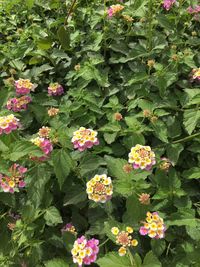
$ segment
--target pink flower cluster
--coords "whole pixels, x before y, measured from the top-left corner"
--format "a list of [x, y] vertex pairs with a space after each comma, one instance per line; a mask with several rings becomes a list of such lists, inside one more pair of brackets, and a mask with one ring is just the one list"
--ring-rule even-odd
[[191, 6], [188, 7], [187, 11], [191, 14], [196, 14], [200, 12], [200, 5], [195, 6], [194, 8]]
[[18, 112], [22, 110], [26, 110], [27, 109], [27, 105], [31, 102], [31, 97], [27, 96], [23, 96], [19, 98], [12, 98], [7, 101], [7, 105], [6, 106], [8, 110], [11, 110], [15, 112]]
[[48, 95], [53, 96], [59, 96], [63, 94], [64, 92], [64, 90], [62, 86], [58, 83], [51, 83], [48, 88]]
[[79, 267], [82, 267], [83, 264], [88, 265], [96, 261], [97, 255], [99, 251], [99, 246], [98, 248], [99, 242], [99, 240], [93, 238], [89, 240], [86, 239], [85, 236], [81, 236], [81, 237], [77, 239], [74, 243], [73, 248], [71, 251], [73, 258], [73, 262], [78, 264]]
[[10, 175], [8, 176], [9, 175], [0, 174], [0, 185], [4, 192], [8, 192], [13, 193], [16, 191], [18, 191], [18, 188], [22, 188], [25, 187], [26, 183], [24, 181], [24, 173], [28, 172], [27, 171], [27, 168], [24, 167], [19, 165], [20, 164], [13, 164], [9, 170]]
[[159, 239], [164, 238], [166, 229], [166, 227], [164, 224], [163, 220], [158, 214], [158, 212], [152, 212], [154, 213], [148, 212], [147, 213], [146, 222], [143, 222], [144, 225], [142, 227], [141, 226], [139, 231], [141, 235], [147, 235], [151, 238]]
[[167, 11], [170, 10], [173, 5], [176, 1], [177, 0], [164, 0], [163, 6], [165, 10], [166, 8]]
[[15, 82], [16, 94], [19, 95], [24, 95], [29, 94], [32, 90], [33, 92], [35, 88], [34, 84], [31, 83], [29, 79], [20, 79], [16, 81]]
[[72, 142], [74, 146], [74, 148], [80, 150], [78, 151], [83, 151], [94, 146], [99, 144], [99, 141], [97, 137], [97, 132], [91, 129], [87, 129], [83, 127], [80, 127], [79, 130], [75, 131], [73, 134]]
[[0, 135], [4, 133], [7, 134], [8, 134], [20, 127], [19, 119], [18, 119], [12, 114], [9, 115], [0, 117]]
[[47, 160], [50, 155], [50, 154], [53, 149], [52, 142], [51, 144], [50, 140], [44, 138], [38, 137], [34, 138], [36, 139], [31, 139], [31, 142], [37, 146], [42, 150], [45, 155], [41, 157], [30, 157], [34, 160], [44, 161]]

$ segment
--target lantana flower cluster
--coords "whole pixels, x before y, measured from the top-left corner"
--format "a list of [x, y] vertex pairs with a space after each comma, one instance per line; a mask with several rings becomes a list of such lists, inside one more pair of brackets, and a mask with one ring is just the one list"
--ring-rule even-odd
[[84, 127], [80, 127], [79, 130], [75, 131], [73, 134], [72, 140], [71, 140], [74, 146], [74, 148], [80, 150], [78, 151], [83, 151], [94, 146], [99, 144], [99, 141], [97, 137], [97, 132], [91, 129], [87, 129]]
[[198, 69], [193, 69], [192, 72], [192, 79], [193, 81], [197, 81], [200, 82], [200, 68], [196, 68]]
[[38, 161], [43, 161], [47, 160], [50, 155], [50, 154], [53, 149], [53, 147], [51, 141], [45, 138], [39, 137], [35, 137], [37, 138], [31, 139], [31, 142], [37, 146], [43, 151], [45, 155], [41, 157], [32, 157], [33, 160], [36, 159], [40, 160]]
[[176, 4], [176, 0], [164, 0], [163, 6], [165, 10], [166, 8], [167, 11], [171, 9], [171, 8], [174, 4], [175, 2]]
[[76, 235], [77, 233], [75, 228], [73, 224], [71, 223], [67, 223], [61, 230], [62, 233], [67, 232], [69, 232]]
[[73, 262], [78, 264], [79, 267], [82, 267], [83, 264], [88, 265], [96, 261], [97, 255], [99, 251], [99, 246], [98, 248], [99, 242], [99, 240], [93, 238], [89, 240], [87, 240], [85, 236], [81, 236], [81, 237], [77, 239], [74, 243], [73, 248], [71, 251], [73, 258]]
[[5, 116], [1, 116], [0, 119], [0, 135], [4, 133], [7, 134], [8, 134], [17, 129], [20, 127], [19, 119], [18, 119], [12, 114]]
[[119, 4], [115, 4], [117, 5], [113, 5], [108, 8], [107, 12], [109, 17], [111, 17], [115, 15], [124, 9], [124, 6]]
[[20, 78], [19, 80], [15, 81], [16, 94], [19, 95], [24, 95], [28, 94], [32, 91], [34, 91], [35, 87], [35, 85], [31, 83], [32, 82], [28, 79], [22, 79]]
[[141, 235], [147, 235], [151, 238], [157, 239], [161, 239], [164, 238], [166, 229], [166, 227], [164, 224], [163, 220], [158, 214], [158, 212], [152, 212], [154, 213], [148, 212], [147, 213], [146, 222], [143, 222], [143, 226], [142, 227], [141, 226], [139, 231]]
[[150, 170], [153, 165], [155, 165], [156, 162], [155, 157], [155, 153], [152, 151], [150, 146], [145, 146], [137, 144], [136, 146], [131, 148], [131, 151], [128, 156], [129, 156], [129, 163], [131, 163], [134, 169], [141, 169]]
[[113, 190], [112, 181], [110, 177], [107, 177], [106, 173], [101, 175], [95, 175], [91, 180], [87, 182], [87, 187], [86, 191], [88, 195], [88, 198], [96, 202], [104, 203], [112, 198]]
[[10, 175], [0, 174], [0, 185], [4, 192], [8, 192], [13, 193], [19, 189], [25, 187], [26, 184], [24, 180], [24, 173], [28, 172], [27, 171], [27, 168], [24, 167], [19, 165], [20, 164], [14, 164], [10, 167], [9, 171]]
[[120, 231], [118, 227], [113, 227], [111, 230], [112, 234], [116, 236], [116, 243], [121, 246], [118, 251], [118, 252], [120, 256], [124, 256], [127, 252], [127, 248], [132, 246], [133, 247], [137, 246], [138, 245], [138, 241], [132, 237], [133, 229], [132, 227], [126, 227], [126, 231]]
[[63, 94], [64, 92], [64, 90], [62, 86], [58, 83], [51, 83], [48, 88], [48, 95], [53, 96], [59, 96]]
[[7, 105], [6, 106], [8, 110], [11, 110], [15, 112], [18, 112], [22, 110], [26, 110], [27, 109], [27, 105], [31, 102], [31, 97], [27, 96], [23, 96], [19, 98], [12, 98], [7, 101]]
[[200, 13], [200, 5], [198, 5], [194, 7], [190, 6], [188, 7], [187, 11], [191, 14], [196, 14]]

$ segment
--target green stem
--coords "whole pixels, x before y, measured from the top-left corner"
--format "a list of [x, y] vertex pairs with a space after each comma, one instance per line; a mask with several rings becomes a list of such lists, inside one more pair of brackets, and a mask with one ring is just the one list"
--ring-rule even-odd
[[65, 19], [64, 24], [66, 26], [68, 22], [68, 19], [72, 12], [77, 0], [73, 0], [73, 1], [70, 7], [67, 15]]
[[132, 267], [136, 267], [137, 266], [131, 252], [129, 248], [127, 248], [128, 255], [130, 259], [131, 265]]
[[99, 247], [101, 247], [107, 243], [110, 239], [108, 237], [104, 242], [99, 245]]
[[199, 133], [196, 133], [190, 136], [187, 136], [187, 137], [171, 142], [174, 144], [178, 143], [185, 142], [194, 138], [200, 135], [200, 131]]
[[152, 8], [153, 4], [152, 0], [149, 0], [148, 9], [148, 19], [147, 21], [149, 25], [147, 34], [148, 38], [147, 47], [148, 52], [150, 52], [152, 49], [152, 34], [153, 26], [152, 22], [153, 18], [153, 13]]

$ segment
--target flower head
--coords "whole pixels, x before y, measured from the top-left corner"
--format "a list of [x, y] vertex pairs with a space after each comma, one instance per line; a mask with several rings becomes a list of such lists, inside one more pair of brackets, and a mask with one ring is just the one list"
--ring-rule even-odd
[[167, 172], [169, 169], [173, 164], [174, 163], [167, 158], [163, 157], [161, 158], [162, 162], [160, 164], [160, 166], [159, 166], [161, 170], [163, 170]]
[[115, 4], [117, 5], [113, 5], [108, 8], [107, 13], [109, 17], [111, 17], [115, 15], [120, 12], [120, 11], [124, 9], [124, 6], [123, 6], [119, 4]]
[[99, 202], [104, 203], [112, 198], [113, 190], [112, 181], [110, 177], [106, 177], [108, 176], [105, 174], [101, 175], [95, 175], [91, 180], [87, 182], [87, 187], [86, 191], [88, 195], [88, 198], [96, 202]]
[[53, 149], [52, 143], [47, 139], [41, 137], [37, 137], [33, 139], [31, 139], [31, 142], [37, 146], [43, 151], [44, 155], [44, 156], [37, 158], [39, 157], [31, 157], [34, 161], [34, 159], [37, 160], [42, 161], [47, 160], [50, 154]]
[[155, 64], [155, 60], [151, 59], [147, 61], [147, 63], [148, 67], [153, 68]]
[[167, 11], [170, 10], [173, 5], [176, 1], [177, 0], [164, 0], [163, 6], [165, 10], [166, 8]]
[[80, 127], [79, 130], [75, 131], [73, 134], [72, 142], [74, 146], [74, 148], [80, 150], [78, 151], [83, 151], [94, 146], [99, 144], [99, 141], [97, 137], [97, 132], [91, 129], [87, 129], [83, 127]]
[[155, 160], [155, 154], [151, 149], [149, 146], [144, 146], [137, 144], [136, 146], [131, 148], [131, 152], [129, 154], [129, 163], [133, 164], [133, 168], [136, 169], [141, 169], [150, 170], [153, 165], [155, 165], [156, 161]]
[[128, 164], [125, 164], [123, 167], [123, 171], [126, 173], [130, 173], [133, 169], [132, 170], [132, 165]]
[[71, 223], [67, 223], [61, 230], [62, 233], [67, 232], [69, 232], [76, 235], [77, 233], [75, 228], [73, 224]]
[[114, 119], [117, 121], [121, 121], [123, 118], [122, 114], [117, 112], [117, 113], [114, 114]]
[[52, 130], [48, 127], [43, 126], [43, 127], [39, 129], [38, 135], [41, 137], [45, 138], [49, 138], [49, 135], [51, 131]]
[[54, 117], [55, 116], [59, 113], [59, 109], [57, 108], [51, 108], [49, 109], [48, 110], [48, 114], [50, 117]]
[[84, 265], [82, 264], [89, 265], [94, 262], [95, 262], [99, 251], [99, 246], [98, 248], [99, 242], [99, 240], [93, 238], [89, 240], [86, 239], [85, 236], [81, 236], [81, 237], [77, 239], [74, 243], [73, 248], [71, 251], [72, 256], [73, 258], [73, 262], [78, 264], [79, 267], [81, 267]]
[[10, 115], [0, 117], [0, 135], [4, 133], [7, 134], [8, 134], [20, 127], [19, 119], [18, 119], [12, 114]]
[[200, 5], [196, 5], [194, 8], [191, 6], [188, 7], [187, 11], [191, 14], [196, 14], [200, 13]]
[[48, 88], [48, 95], [53, 96], [59, 96], [63, 94], [64, 92], [64, 90], [62, 86], [58, 83], [51, 83]]
[[192, 72], [192, 81], [196, 81], [200, 82], [200, 68], [196, 68], [198, 69], [193, 69]]
[[28, 169], [16, 163], [12, 165], [9, 170], [10, 175], [0, 174], [0, 185], [4, 192], [8, 192], [13, 193], [19, 189], [25, 187], [26, 184], [24, 180], [24, 173], [26, 173]]
[[128, 247], [132, 246], [134, 247], [138, 245], [138, 241], [132, 237], [133, 232], [133, 228], [128, 226], [127, 228], [126, 226], [126, 231], [119, 231], [121, 230], [117, 227], [113, 227], [111, 230], [112, 234], [116, 236], [116, 243], [121, 246], [118, 251], [118, 252], [120, 256], [124, 256], [126, 254], [127, 250]]
[[149, 205], [150, 203], [150, 195], [146, 193], [141, 193], [143, 194], [139, 195], [139, 200], [141, 204], [145, 205]]
[[122, 16], [124, 19], [125, 20], [128, 22], [133, 22], [134, 20], [131, 16], [127, 15], [122, 15]]
[[166, 229], [166, 227], [164, 224], [163, 220], [158, 214], [158, 212], [152, 212], [154, 213], [148, 212], [147, 213], [146, 222], [143, 222], [143, 226], [142, 227], [141, 226], [139, 231], [141, 235], [147, 235], [151, 238], [160, 239], [164, 238]]
[[34, 84], [31, 83], [29, 79], [20, 79], [16, 81], [15, 82], [16, 93], [19, 95], [24, 95], [29, 94], [32, 90], [33, 92], [35, 88]]
[[7, 105], [6, 106], [8, 110], [11, 110], [15, 112], [18, 112], [22, 110], [26, 110], [27, 109], [27, 105], [31, 102], [31, 98], [28, 96], [23, 96], [19, 98], [12, 98], [7, 101]]

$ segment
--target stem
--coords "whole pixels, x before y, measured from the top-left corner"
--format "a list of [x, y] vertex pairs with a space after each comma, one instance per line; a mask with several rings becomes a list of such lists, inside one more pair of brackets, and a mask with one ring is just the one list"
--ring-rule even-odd
[[200, 135], [200, 131], [199, 133], [194, 134], [190, 136], [187, 136], [187, 137], [171, 142], [174, 144], [182, 142], [185, 142], [191, 139], [195, 138], [195, 137]]
[[147, 35], [148, 36], [147, 39], [148, 37], [147, 44], [147, 49], [149, 53], [152, 49], [152, 33], [153, 27], [152, 22], [153, 18], [152, 14], [153, 14], [152, 10], [152, 6], [153, 6], [152, 0], [149, 0], [148, 9], [148, 20], [147, 20], [149, 25]]
[[72, 12], [77, 0], [73, 0], [73, 1], [70, 7], [67, 15], [65, 19], [64, 24], [66, 26], [68, 22], [68, 19]]
[[131, 265], [132, 267], [136, 267], [136, 264], [131, 252], [129, 248], [127, 248], [128, 255], [130, 259]]
[[109, 240], [109, 238], [107, 238], [104, 242], [99, 245], [99, 247], [101, 247], [106, 244]]

